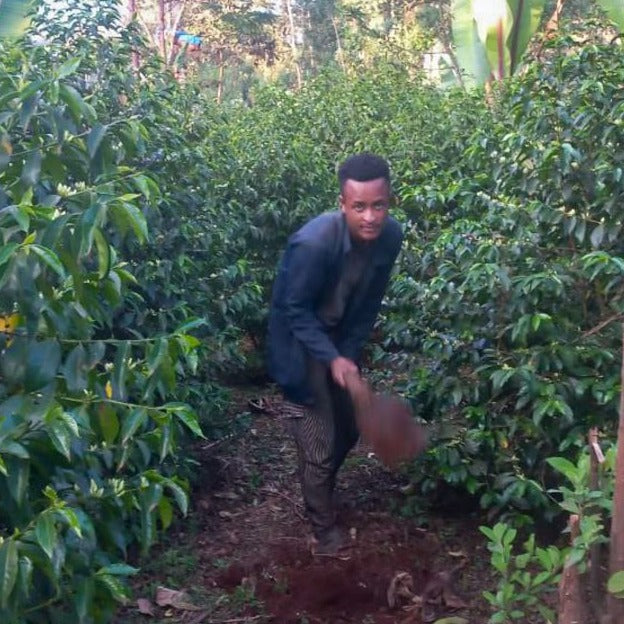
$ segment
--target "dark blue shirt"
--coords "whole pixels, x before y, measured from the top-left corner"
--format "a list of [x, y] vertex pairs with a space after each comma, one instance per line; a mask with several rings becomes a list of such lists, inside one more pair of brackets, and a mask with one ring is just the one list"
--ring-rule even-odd
[[402, 240], [401, 227], [395, 219], [388, 217], [378, 238], [370, 244], [370, 257], [365, 271], [350, 297], [341, 320], [335, 327], [325, 326], [318, 313], [320, 306], [328, 299], [339, 279], [345, 258], [352, 246], [345, 218], [341, 211], [319, 215], [307, 223], [291, 236], [280, 263], [274, 285], [269, 318], [268, 353], [268, 371], [290, 401], [305, 404], [311, 403], [312, 399], [307, 383], [307, 355], [327, 364], [340, 355], [358, 362], [363, 346], [371, 332], [378, 313], [394, 262], [399, 252]]

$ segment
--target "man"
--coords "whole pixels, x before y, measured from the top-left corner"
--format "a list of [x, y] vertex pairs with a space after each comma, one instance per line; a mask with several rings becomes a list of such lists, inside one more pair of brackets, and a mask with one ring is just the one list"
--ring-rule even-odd
[[339, 168], [339, 211], [320, 215], [308, 222], [290, 238], [279, 267], [274, 287], [269, 319], [269, 371], [281, 388], [287, 400], [300, 408], [293, 411], [300, 417], [292, 419], [294, 436], [298, 451], [301, 486], [306, 509], [316, 540], [315, 554], [333, 555], [349, 543], [346, 536], [337, 526], [333, 500], [336, 473], [358, 438], [351, 400], [345, 388], [345, 376], [359, 373], [358, 363], [363, 346], [370, 334], [379, 311], [392, 268], [401, 246], [402, 236], [400, 224], [388, 215], [391, 193], [389, 166], [382, 157], [362, 152], [350, 157]]

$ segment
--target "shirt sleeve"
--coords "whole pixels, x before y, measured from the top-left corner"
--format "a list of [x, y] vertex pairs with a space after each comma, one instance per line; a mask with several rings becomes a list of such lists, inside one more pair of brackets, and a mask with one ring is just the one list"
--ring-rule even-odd
[[305, 242], [294, 243], [290, 250], [286, 279], [285, 296], [286, 313], [292, 333], [304, 346], [313, 358], [327, 364], [340, 355], [337, 349], [326, 332], [323, 324], [316, 314], [315, 309], [325, 283], [327, 255], [323, 247], [317, 244]]

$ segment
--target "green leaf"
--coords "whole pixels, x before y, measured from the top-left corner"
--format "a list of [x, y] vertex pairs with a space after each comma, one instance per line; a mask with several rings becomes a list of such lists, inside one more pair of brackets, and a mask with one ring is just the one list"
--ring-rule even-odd
[[78, 68], [82, 60], [80, 57], [75, 57], [69, 59], [62, 64], [57, 71], [56, 74], [57, 79], [62, 79], [74, 73]]
[[56, 513], [60, 515], [67, 523], [70, 528], [75, 532], [78, 537], [82, 538], [82, 531], [78, 517], [78, 516], [74, 510], [68, 507], [63, 507], [59, 509], [58, 508]]
[[472, 0], [452, 0], [451, 10], [452, 14], [452, 33], [456, 51], [457, 60], [460, 66], [467, 74], [467, 82], [479, 84], [483, 84], [490, 78], [491, 70], [483, 43], [479, 37], [477, 23], [474, 18]]
[[549, 457], [546, 461], [554, 468], [573, 483], [577, 483], [579, 478], [579, 471], [576, 466], [566, 459], [561, 457]]
[[47, 340], [39, 342], [32, 342], [28, 344], [25, 377], [24, 385], [28, 391], [34, 391], [42, 388], [53, 382], [58, 372], [61, 361], [61, 349], [59, 343], [55, 340]]
[[87, 356], [85, 348], [79, 343], [70, 353], [67, 357], [61, 371], [66, 381], [67, 387], [70, 392], [81, 392], [87, 388], [86, 363]]
[[49, 424], [47, 431], [49, 437], [55, 448], [69, 460], [71, 460], [71, 442], [72, 436], [65, 423], [60, 420], [56, 420]]
[[146, 554], [153, 543], [156, 532], [155, 519], [155, 511], [162, 496], [162, 486], [152, 482], [147, 489], [141, 492], [140, 499], [140, 512], [141, 523], [140, 540], [142, 553]]
[[600, 223], [592, 232], [590, 238], [591, 243], [594, 248], [598, 248], [601, 244], [604, 238], [605, 233], [605, 229], [604, 224]]
[[143, 408], [138, 408], [131, 411], [129, 415], [123, 419], [121, 431], [121, 444], [125, 445], [135, 433], [147, 420], [147, 411]]
[[160, 426], [160, 430], [159, 431], [161, 439], [160, 442], [160, 462], [162, 463], [166, 457], [172, 450], [171, 445], [171, 416], [169, 416], [166, 422]]
[[192, 319], [189, 319], [175, 329], [175, 334], [184, 334], [192, 329], [202, 327], [207, 325], [207, 322], [205, 318], [196, 318]]
[[26, 31], [30, 23], [28, 15], [31, 8], [31, 2], [26, 0], [3, 0], [0, 3], [0, 39], [19, 37]]
[[16, 243], [11, 242], [7, 244], [0, 247], [0, 267], [4, 264], [11, 258], [14, 253], [20, 246]]
[[84, 100], [78, 91], [72, 86], [64, 84], [60, 84], [59, 91], [59, 95], [63, 102], [68, 106], [72, 116], [75, 121], [80, 122], [84, 114], [85, 106]]
[[120, 429], [119, 420], [115, 409], [112, 405], [106, 404], [101, 404], [97, 409], [99, 425], [105, 441], [109, 444], [113, 444], [116, 439]]
[[183, 488], [170, 479], [167, 479], [164, 483], [166, 488], [167, 488], [172, 492], [178, 506], [183, 515], [186, 515], [188, 511], [188, 504], [189, 502], [187, 493], [185, 492]]
[[456, 616], [448, 617], [436, 620], [433, 624], [469, 624], [468, 620], [464, 618]]
[[0, 173], [7, 167], [10, 162], [13, 151], [13, 148], [8, 136], [4, 133], [0, 135]]
[[32, 579], [34, 566], [32, 560], [28, 557], [24, 556], [20, 556], [18, 566], [18, 577], [17, 584], [22, 595], [26, 598], [32, 595]]
[[19, 507], [24, 503], [29, 482], [30, 470], [30, 461], [20, 459], [13, 457], [7, 457], [5, 460], [8, 472], [7, 484], [11, 495]]
[[54, 548], [58, 538], [53, 515], [49, 512], [43, 512], [37, 520], [35, 527], [35, 535], [39, 544], [43, 550], [50, 559], [52, 558]]
[[158, 505], [158, 509], [162, 527], [164, 530], [168, 529], [171, 524], [173, 520], [173, 508], [168, 498], [164, 497], [160, 500]]
[[100, 146], [105, 135], [107, 131], [107, 126], [103, 125], [97, 122], [93, 127], [89, 133], [87, 137], [87, 145], [89, 157], [93, 159]]
[[545, 5], [545, 0], [507, 0], [513, 16], [513, 24], [509, 33], [508, 44], [510, 55], [510, 73], [513, 74], [516, 70], [531, 38], [538, 28]]
[[93, 232], [97, 250], [98, 260], [98, 277], [101, 281], [106, 278], [110, 272], [111, 266], [111, 256], [112, 258], [110, 247], [107, 241], [99, 228], [96, 228]]
[[66, 410], [61, 410], [60, 418], [74, 437], [79, 437], [79, 429], [78, 424], [74, 417], [71, 413], [64, 411]]
[[56, 253], [48, 248], [34, 244], [30, 244], [27, 248], [38, 255], [44, 262], [48, 266], [58, 274], [61, 279], [65, 279], [66, 276], [64, 268]]
[[122, 604], [126, 604], [128, 600], [128, 597], [126, 589], [122, 583], [115, 576], [107, 574], [95, 575], [95, 579], [108, 590], [112, 597], [118, 602]]
[[173, 410], [176, 417], [198, 437], [205, 438], [198, 421], [198, 420], [196, 415], [187, 405], [185, 409], [177, 409]]
[[0, 547], [0, 608], [5, 609], [7, 608], [8, 601], [17, 580], [18, 568], [18, 550], [17, 545], [14, 539], [8, 537]]
[[30, 187], [34, 186], [38, 181], [41, 170], [42, 156], [40, 149], [36, 149], [28, 154], [22, 171], [21, 180], [25, 186]]
[[624, 2], [621, 0], [598, 0], [598, 4], [602, 7], [607, 14], [609, 18], [615, 22], [620, 30], [624, 30]]
[[94, 598], [95, 590], [95, 583], [93, 579], [88, 577], [80, 577], [74, 580], [76, 591], [74, 598], [74, 603], [80, 624], [85, 624], [92, 621], [89, 616]]
[[148, 236], [147, 222], [142, 212], [134, 205], [127, 202], [120, 202], [112, 205], [112, 216], [123, 235], [130, 227], [141, 244], [146, 241]]
[[[20, 121], [24, 132], [28, 132], [30, 122], [37, 109], [40, 99], [38, 94], [35, 94], [24, 99], [19, 110]], [[41, 161], [41, 153], [40, 155], [40, 163]]]
[[148, 376], [153, 375], [168, 352], [168, 341], [164, 338], [159, 338], [154, 345], [147, 360], [148, 372]]
[[127, 373], [127, 361], [130, 350], [130, 344], [127, 342], [123, 342], [117, 346], [117, 351], [115, 359], [112, 378], [113, 396], [114, 399], [124, 401], [126, 398], [125, 382]]
[[513, 18], [507, 2], [499, 2], [487, 10], [475, 15], [478, 31], [486, 49], [486, 54], [493, 73], [499, 80], [509, 76], [510, 58], [509, 50], [506, 45], [507, 36], [510, 30]]
[[137, 574], [139, 571], [139, 569], [124, 563], [115, 563], [103, 567], [99, 569], [95, 574], [100, 575], [106, 574], [116, 576], [131, 576]]
[[609, 593], [616, 594], [620, 594], [624, 593], [624, 570], [617, 572], [610, 576], [607, 587]]
[[578, 564], [585, 559], [586, 554], [583, 549], [577, 548], [573, 548], [570, 552], [565, 562], [565, 567], [568, 568], [574, 566]]

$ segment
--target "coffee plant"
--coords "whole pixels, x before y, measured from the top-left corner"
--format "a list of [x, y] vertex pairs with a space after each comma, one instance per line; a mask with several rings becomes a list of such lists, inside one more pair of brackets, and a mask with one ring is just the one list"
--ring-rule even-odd
[[421, 466], [425, 487], [434, 487], [438, 478], [480, 494], [482, 506], [502, 509], [510, 504], [521, 511], [550, 506], [538, 483], [548, 483], [553, 475], [544, 460], [549, 455], [578, 452], [591, 425], [613, 430], [619, 390], [623, 270], [620, 208], [623, 186], [622, 174], [624, 101], [619, 87], [624, 71], [620, 47], [591, 45], [575, 51], [565, 39], [550, 64], [532, 66], [525, 75], [502, 88], [489, 114], [492, 121], [476, 129], [461, 156], [459, 189], [448, 199], [437, 230], [424, 239], [417, 231], [410, 241], [418, 256], [406, 255], [403, 269], [393, 285], [386, 343], [396, 364], [406, 371], [405, 388], [426, 418], [440, 419], [440, 440]]
[[[194, 371], [194, 353], [199, 341], [187, 332], [196, 322], [181, 323], [174, 329], [143, 333], [141, 325], [123, 323], [124, 310], [140, 305], [142, 295], [122, 250], [132, 240], [144, 245], [149, 237], [146, 215], [161, 195], [158, 179], [140, 168], [140, 158], [150, 137], [138, 114], [126, 112], [120, 102], [125, 92], [157, 87], [149, 74], [143, 83], [116, 68], [128, 66], [131, 38], [81, 40], [80, 45], [64, 46], [61, 35], [42, 19], [39, 26], [50, 45], [0, 43], [0, 323], [0, 619], [4, 622], [108, 622], [116, 604], [128, 598], [123, 578], [137, 571], [125, 562], [133, 550], [148, 551], [159, 529], [170, 526], [176, 509], [185, 514], [188, 507], [187, 483], [175, 475], [182, 460], [176, 452], [187, 433], [202, 435], [195, 415], [188, 405], [176, 400], [176, 378]], [[99, 2], [95, 23], [89, 6], [73, 3], [73, 36], [83, 35], [116, 22], [115, 5]]]

